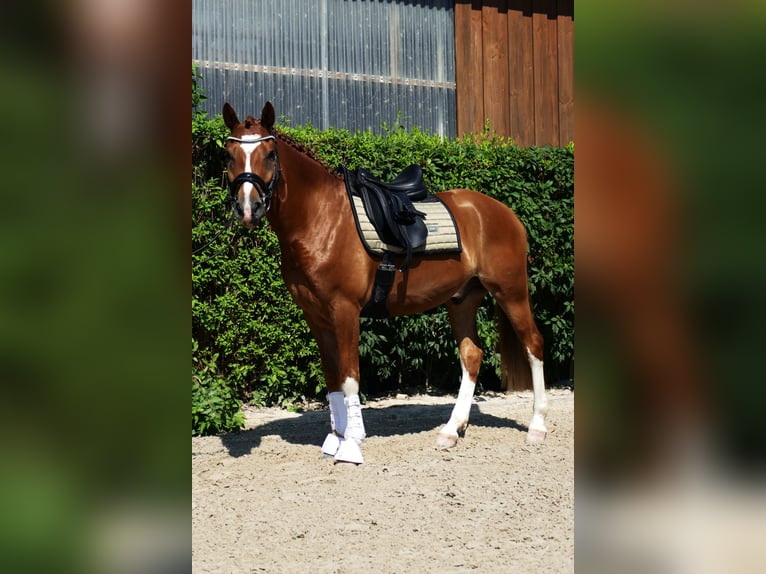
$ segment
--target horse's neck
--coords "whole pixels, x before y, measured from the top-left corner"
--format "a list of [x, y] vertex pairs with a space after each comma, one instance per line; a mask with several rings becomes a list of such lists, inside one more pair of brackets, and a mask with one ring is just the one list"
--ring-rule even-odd
[[322, 164], [285, 142], [279, 142], [279, 158], [283, 176], [278, 185], [277, 196], [269, 216], [271, 225], [282, 240], [289, 240], [320, 232], [320, 226], [315, 225], [317, 219], [339, 211], [344, 195], [337, 192], [337, 188], [343, 185], [342, 181], [330, 174]]

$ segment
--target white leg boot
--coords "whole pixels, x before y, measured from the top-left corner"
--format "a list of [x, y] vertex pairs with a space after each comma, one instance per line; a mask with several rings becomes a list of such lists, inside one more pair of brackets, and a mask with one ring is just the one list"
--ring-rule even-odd
[[347, 421], [347, 410], [344, 400], [344, 396], [342, 392], [334, 392], [327, 395], [330, 408], [331, 428], [331, 433], [328, 434], [322, 446], [322, 453], [325, 458], [334, 458], [337, 453], [340, 446], [341, 438], [346, 431]]
[[360, 446], [366, 436], [359, 397], [359, 386], [357, 381], [348, 376], [343, 386], [344, 403], [346, 410], [346, 418], [347, 424], [341, 440], [340, 445], [335, 456], [335, 460], [341, 462], [349, 462], [357, 464], [363, 463], [363, 459]]
[[345, 403], [347, 410], [347, 426], [344, 435], [349, 440], [353, 439], [360, 446], [366, 437], [366, 435], [359, 396], [359, 385], [355, 380], [349, 377], [344, 384], [343, 389], [345, 397]]

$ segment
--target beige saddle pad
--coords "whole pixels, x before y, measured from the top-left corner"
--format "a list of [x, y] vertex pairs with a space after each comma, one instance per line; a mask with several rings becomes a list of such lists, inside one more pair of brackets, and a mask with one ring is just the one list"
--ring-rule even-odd
[[[421, 202], [414, 204], [416, 209], [427, 214], [424, 221], [428, 231], [427, 240], [425, 246], [414, 251], [416, 255], [455, 253], [461, 252], [461, 243], [457, 228], [451, 213], [441, 200]], [[367, 215], [361, 198], [351, 195], [353, 209], [359, 234], [364, 245], [370, 254], [382, 256], [385, 251], [397, 254], [406, 252], [402, 248], [386, 244], [381, 240]]]

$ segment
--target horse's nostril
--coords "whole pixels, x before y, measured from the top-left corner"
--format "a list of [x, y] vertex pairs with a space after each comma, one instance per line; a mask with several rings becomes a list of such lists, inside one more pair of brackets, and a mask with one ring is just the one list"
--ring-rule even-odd
[[265, 209], [263, 205], [264, 204], [259, 203], [258, 204], [254, 206], [252, 210], [254, 219], [258, 220], [262, 218], [265, 214]]

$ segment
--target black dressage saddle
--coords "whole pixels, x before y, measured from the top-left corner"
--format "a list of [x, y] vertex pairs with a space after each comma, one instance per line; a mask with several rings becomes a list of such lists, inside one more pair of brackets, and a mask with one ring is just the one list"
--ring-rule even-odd
[[415, 208], [415, 203], [427, 200], [431, 197], [424, 183], [420, 166], [415, 164], [406, 167], [392, 182], [384, 182], [374, 177], [367, 169], [362, 168], [352, 171], [342, 167], [349, 195], [360, 196], [369, 220], [384, 243], [403, 249], [405, 258], [400, 270], [405, 271], [411, 263], [413, 251], [422, 248], [426, 242], [428, 231], [424, 222], [425, 214]]
[[423, 179], [421, 166], [413, 164], [404, 169], [393, 181], [387, 183], [381, 181], [376, 178], [367, 170], [362, 168], [356, 172], [364, 181], [388, 191], [392, 193], [406, 193], [409, 199], [413, 202], [421, 201], [427, 198], [428, 192]]

